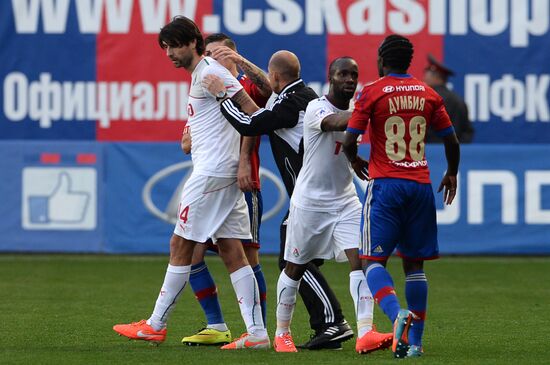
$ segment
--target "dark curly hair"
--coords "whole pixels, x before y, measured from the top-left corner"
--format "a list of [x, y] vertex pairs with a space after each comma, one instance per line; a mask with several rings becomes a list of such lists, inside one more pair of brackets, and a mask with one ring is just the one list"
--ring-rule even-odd
[[385, 66], [400, 70], [406, 71], [409, 67], [411, 63], [414, 51], [412, 43], [405, 37], [396, 34], [392, 34], [384, 39], [378, 50], [378, 55], [383, 59], [383, 66]]
[[189, 45], [194, 39], [196, 42], [196, 50], [199, 55], [203, 54], [205, 47], [202, 35], [197, 25], [190, 19], [184, 16], [177, 16], [172, 19], [173, 20], [162, 28], [158, 36], [158, 42], [161, 48], [166, 48], [166, 45], [173, 47], [180, 47]]

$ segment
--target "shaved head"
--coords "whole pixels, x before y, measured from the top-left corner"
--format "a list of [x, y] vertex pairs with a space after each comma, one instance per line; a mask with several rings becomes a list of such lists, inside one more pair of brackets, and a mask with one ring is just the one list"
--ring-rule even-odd
[[294, 81], [300, 77], [300, 63], [296, 55], [289, 51], [285, 50], [281, 50], [274, 53], [270, 59], [268, 68], [273, 71], [279, 73], [285, 81]]
[[354, 59], [352, 57], [348, 56], [345, 56], [334, 59], [330, 64], [328, 73], [329, 79], [333, 76], [337, 69], [346, 64], [349, 62], [356, 63]]

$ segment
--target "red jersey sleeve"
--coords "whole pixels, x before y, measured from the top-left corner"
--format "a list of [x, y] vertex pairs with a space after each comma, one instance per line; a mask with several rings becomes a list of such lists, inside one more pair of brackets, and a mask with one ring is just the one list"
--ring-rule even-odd
[[352, 115], [348, 122], [347, 131], [351, 133], [359, 134], [363, 134], [367, 128], [370, 117], [371, 107], [368, 98], [367, 86], [363, 88], [363, 89], [357, 97]]
[[246, 75], [241, 75], [238, 79], [247, 93], [256, 104], [258, 107], [263, 108], [266, 104], [269, 99], [269, 96], [263, 96], [259, 89]]

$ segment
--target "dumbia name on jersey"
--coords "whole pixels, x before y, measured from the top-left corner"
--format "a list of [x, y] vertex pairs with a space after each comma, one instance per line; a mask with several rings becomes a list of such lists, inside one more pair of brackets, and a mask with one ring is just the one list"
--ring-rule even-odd
[[389, 106], [389, 110], [390, 114], [394, 114], [404, 109], [415, 110], [423, 111], [425, 104], [425, 98], [423, 97], [408, 95], [398, 96], [392, 97], [388, 99]]

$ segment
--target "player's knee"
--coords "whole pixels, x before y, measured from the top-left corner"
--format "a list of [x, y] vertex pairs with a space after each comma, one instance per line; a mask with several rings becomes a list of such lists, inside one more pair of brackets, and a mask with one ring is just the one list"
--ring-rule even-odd
[[403, 260], [403, 269], [405, 274], [407, 274], [411, 272], [419, 271], [423, 270], [423, 265], [424, 261], [420, 260], [415, 260], [415, 261], [404, 259]]
[[368, 259], [364, 261], [363, 260], [363, 264], [364, 270], [365, 270], [372, 265], [376, 264], [381, 265], [384, 267], [386, 267], [387, 263], [387, 258], [383, 260], [374, 260]]
[[300, 280], [304, 273], [305, 269], [305, 265], [301, 265], [292, 263], [291, 262], [287, 262], [286, 266], [284, 269], [285, 274], [289, 277], [294, 280]]
[[324, 263], [324, 259], [315, 259], [311, 261], [316, 267], [321, 267]]
[[197, 244], [194, 249], [192, 259], [192, 265], [196, 265], [204, 261], [205, 254], [206, 250], [207, 249], [205, 244]]
[[248, 245], [244, 245], [243, 248], [248, 261], [251, 266], [254, 267], [259, 264], [259, 257], [258, 248]]
[[190, 264], [192, 260], [194, 245], [195, 247], [195, 242], [187, 240], [181, 237], [174, 234], [171, 238], [170, 243], [170, 260], [171, 264], [186, 265]]
[[170, 249], [171, 253], [176, 253], [182, 251], [182, 250], [185, 246], [185, 239], [179, 236], [174, 234], [171, 238], [170, 243]]
[[219, 253], [227, 268], [238, 267], [249, 264], [245, 254], [241, 244], [240, 240], [230, 239], [221, 239], [217, 242], [219, 250]]

